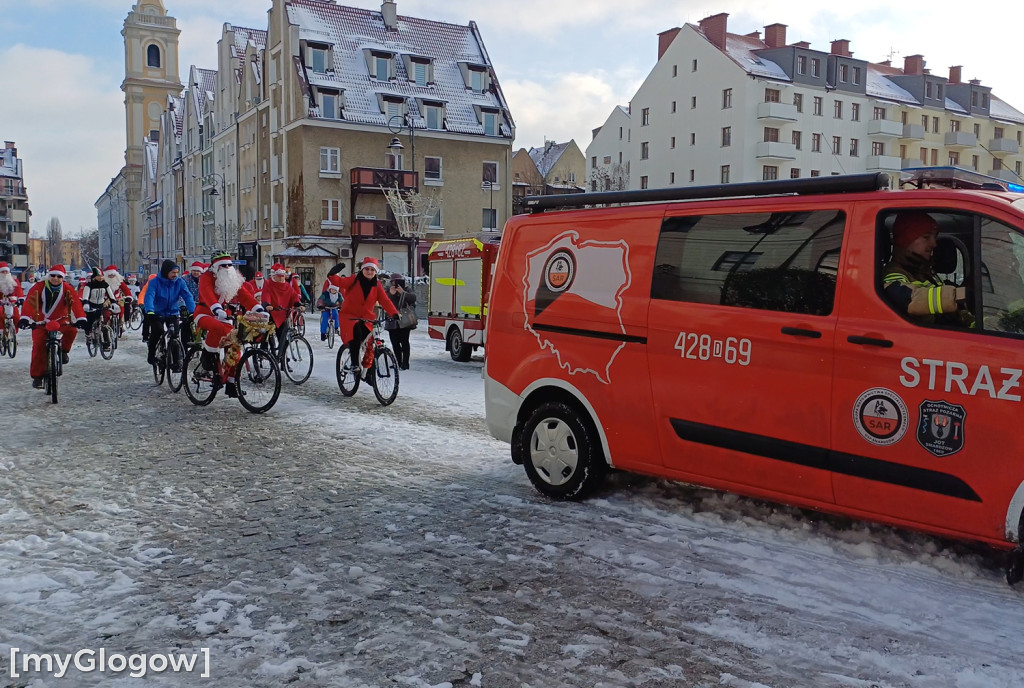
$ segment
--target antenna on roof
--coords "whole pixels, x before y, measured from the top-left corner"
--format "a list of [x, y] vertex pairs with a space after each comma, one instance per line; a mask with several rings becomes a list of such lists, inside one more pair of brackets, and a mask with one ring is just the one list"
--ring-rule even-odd
[[887, 59], [891, 61], [892, 60], [899, 54], [896, 50], [895, 47], [891, 46], [888, 54], [887, 55]]

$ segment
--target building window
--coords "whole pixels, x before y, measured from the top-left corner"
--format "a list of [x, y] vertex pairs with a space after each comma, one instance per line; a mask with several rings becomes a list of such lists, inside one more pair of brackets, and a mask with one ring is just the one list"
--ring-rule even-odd
[[484, 134], [487, 136], [498, 136], [498, 113], [485, 111], [482, 113], [483, 119]]
[[933, 83], [930, 81], [926, 81], [925, 86], [925, 98], [932, 99], [933, 97]]
[[798, 113], [803, 113], [803, 99], [802, 94], [798, 93], [794, 93], [793, 103]]
[[780, 102], [781, 94], [778, 89], [765, 88], [765, 102]]
[[1001, 159], [993, 157], [992, 162], [992, 171], [1000, 171], [1003, 167]]
[[690, 145], [693, 146], [695, 145], [695, 133], [691, 133], [690, 136]]
[[959, 152], [949, 152], [949, 166], [955, 166], [959, 165]]
[[[610, 165], [612, 161], [612, 157], [610, 156], [604, 156], [603, 159], [603, 164], [608, 165]], [[621, 161], [621, 152], [620, 154], [620, 163]]]
[[641, 126], [648, 126], [650, 122], [649, 123], [650, 117], [650, 108], [643, 108], [641, 112]]
[[774, 180], [778, 179], [778, 167], [765, 165], [763, 168], [763, 180]]
[[[695, 179], [695, 170], [691, 169], [689, 172], [689, 181], [694, 183]], [[674, 178], [674, 174], [673, 172], [673, 176]]]
[[726, 184], [730, 182], [730, 165], [722, 165], [720, 169], [720, 183]]
[[792, 142], [796, 150], [802, 150], [802, 131], [792, 131]]
[[691, 109], [696, 109], [697, 105], [697, 97], [692, 95], [691, 100]]
[[649, 142], [641, 142], [641, 152], [640, 156], [642, 160], [649, 159]]
[[310, 64], [311, 68], [314, 73], [322, 74], [326, 73], [328, 66], [328, 48], [316, 46], [311, 46], [309, 51], [310, 57]]
[[670, 148], [673, 149], [676, 147], [676, 138], [674, 135], [670, 140]]
[[820, 58], [811, 58], [811, 75], [814, 79], [820, 77]]
[[619, 140], [622, 140], [623, 138], [623, 127], [619, 127]]
[[677, 101], [672, 101], [671, 104], [670, 109], [670, 113], [676, 113], [677, 111]]
[[961, 124], [959, 120], [951, 119], [950, 122], [950, 132], [959, 132]]
[[901, 124], [905, 126], [906, 125], [908, 124], [908, 114], [906, 111], [902, 111], [904, 112], [901, 112]]
[[597, 156], [592, 156], [592, 169], [596, 169], [597, 163]]
[[320, 147], [320, 172], [334, 174], [340, 173], [340, 149], [332, 147]]
[[159, 46], [152, 44], [147, 47], [147, 67], [152, 68], [161, 68], [161, 55]]
[[672, 68], [672, 76], [673, 78], [677, 77], [678, 73], [678, 65], [673, 65]]
[[841, 155], [841, 149], [842, 145], [841, 141], [841, 137], [837, 136], [832, 136], [832, 153], [837, 156]]
[[669, 183], [670, 185], [675, 183], [675, 174], [674, 172], [670, 172], [669, 177]]
[[372, 75], [379, 81], [388, 81], [390, 78], [390, 73], [391, 57], [388, 55], [374, 54], [373, 59], [374, 74]]
[[855, 85], [859, 85], [861, 82], [861, 67], [854, 67], [852, 71], [853, 76], [852, 77], [852, 83]]
[[972, 157], [972, 168], [976, 171], [978, 170], [980, 161], [979, 156], [975, 155], [973, 156]]
[[437, 208], [429, 223], [429, 227], [435, 229], [443, 227], [442, 216], [442, 208]]
[[698, 63], [697, 59], [693, 59], [692, 64], [692, 72], [696, 72], [698, 67]]
[[340, 93], [335, 91], [319, 91], [321, 117], [327, 119], [340, 119], [340, 101], [341, 103]]
[[341, 201], [337, 199], [322, 199], [322, 223], [327, 224], [341, 224]]
[[799, 178], [800, 176], [800, 169], [798, 168], [791, 168], [790, 173], [790, 178], [795, 179]]
[[485, 187], [488, 182], [491, 186], [488, 188], [500, 188], [498, 176], [498, 162], [483, 162], [482, 167], [482, 181]]
[[843, 107], [843, 102], [839, 100], [834, 100], [834, 119], [842, 119]]
[[804, 55], [799, 55], [797, 58], [797, 73], [801, 75], [806, 74], [807, 68], [807, 57]]
[[763, 141], [768, 142], [779, 142], [779, 128], [764, 127], [764, 136]]
[[641, 189], [647, 189], [648, 187], [648, 176], [644, 175], [646, 176], [641, 176], [641, 180], [640, 181], [641, 185]]
[[413, 72], [411, 76], [414, 83], [419, 86], [426, 86], [428, 83], [430, 62], [419, 60], [414, 60], [412, 63], [412, 70]]
[[938, 149], [931, 149], [931, 166], [938, 166]]
[[489, 231], [496, 231], [497, 227], [497, 210], [492, 208], [484, 208], [482, 211], [482, 229]]
[[907, 146], [905, 145], [900, 145], [900, 147], [899, 151], [901, 160], [905, 160], [907, 157]]
[[921, 117], [922, 121], [922, 126], [925, 133], [929, 133], [930, 129], [929, 128], [929, 123], [930, 121], [928, 115], [924, 115]]
[[972, 107], [978, 107], [979, 103], [979, 95], [977, 91], [972, 91], [971, 96], [971, 103]]
[[385, 156], [385, 168], [395, 170], [404, 170], [404, 158], [402, 154], [398, 153], [387, 153]]
[[812, 177], [819, 177], [820, 175], [820, 170], [811, 170], [809, 176]]
[[839, 64], [839, 80], [845, 84], [848, 80], [849, 67], [845, 64]]
[[471, 90], [476, 93], [481, 93], [484, 91], [485, 81], [485, 71], [480, 69], [473, 69], [469, 69], [470, 85]]
[[1015, 173], [1016, 173], [1018, 177], [1020, 177], [1022, 173], [1022, 162], [1020, 161], [1016, 161], [1015, 164]]
[[994, 127], [994, 134], [993, 138], [998, 139], [1004, 138], [1004, 127]]
[[860, 104], [856, 103], [851, 103], [851, 121], [860, 121]]
[[820, 116], [823, 114], [823, 98], [816, 95], [813, 99], [813, 115]]
[[939, 117], [932, 117], [932, 130], [935, 134], [940, 132], [940, 122]]
[[850, 157], [858, 157], [859, 153], [859, 140], [855, 138], [850, 138]]
[[732, 89], [728, 88], [723, 90], [722, 109], [728, 109], [732, 107]]
[[424, 177], [425, 181], [442, 182], [442, 157], [437, 157], [427, 156], [425, 159], [425, 170]]
[[424, 112], [426, 123], [426, 128], [433, 130], [440, 130], [444, 129], [444, 111], [443, 107], [436, 105], [424, 105]]
[[982, 109], [986, 109], [986, 110], [990, 108], [990, 95], [987, 93], [982, 93]]
[[974, 124], [974, 131], [975, 137], [980, 138], [980, 124]]
[[884, 156], [885, 144], [881, 142], [872, 142], [871, 147], [871, 154], [874, 156]]
[[812, 133], [812, 141], [811, 152], [821, 152], [821, 133]]
[[886, 109], [882, 107], [873, 107], [873, 120], [886, 120]]
[[727, 147], [731, 146], [731, 127], [723, 127], [722, 132], [721, 147]]

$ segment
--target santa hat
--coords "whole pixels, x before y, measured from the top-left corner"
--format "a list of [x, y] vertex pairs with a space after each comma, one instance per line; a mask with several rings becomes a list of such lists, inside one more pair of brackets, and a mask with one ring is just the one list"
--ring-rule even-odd
[[11, 270], [9, 264], [5, 262], [0, 262], [0, 273], [10, 273]]
[[287, 270], [283, 264], [276, 263], [271, 266], [272, 275], [278, 276], [281, 275], [287, 275]]
[[104, 270], [104, 275], [110, 275], [117, 274], [118, 270], [116, 265], [108, 265]]
[[54, 264], [49, 270], [47, 274], [49, 276], [55, 276], [66, 277], [67, 275], [65, 267], [61, 264]]
[[254, 279], [259, 280], [264, 279], [264, 275], [261, 271], [257, 271], [255, 274]]
[[372, 267], [375, 272], [379, 272], [380, 269], [378, 261], [375, 257], [365, 257], [362, 261], [360, 268], [360, 270], [364, 269], [368, 267]]
[[193, 261], [190, 266], [189, 270], [195, 270], [206, 271], [206, 265], [199, 261]]
[[216, 254], [212, 257], [212, 263], [208, 266], [216, 270], [217, 269], [226, 265], [231, 265], [233, 261], [230, 254], [224, 253]]
[[328, 287], [328, 291], [336, 292], [340, 291], [340, 287], [336, 284], [331, 283]]

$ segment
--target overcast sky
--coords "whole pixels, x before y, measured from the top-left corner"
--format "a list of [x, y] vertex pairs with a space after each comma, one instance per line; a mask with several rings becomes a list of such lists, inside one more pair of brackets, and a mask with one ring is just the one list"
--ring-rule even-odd
[[[849, 38], [854, 56], [876, 62], [890, 57], [900, 66], [905, 55], [922, 54], [933, 73], [946, 75], [950, 65], [964, 65], [964, 79], [978, 78], [1018, 109], [1024, 109], [1024, 85], [1017, 60], [1024, 5], [1006, 2], [980, 9], [941, 0], [903, 5], [877, 0], [829, 4], [796, 0], [788, 2], [649, 0], [398, 0], [398, 13], [458, 23], [477, 22], [517, 124], [516, 148], [542, 145], [545, 138], [563, 141], [573, 137], [584, 151], [594, 128], [602, 124], [615, 105], [627, 103], [656, 61], [658, 32], [720, 12], [729, 12], [729, 31], [745, 34], [776, 22], [788, 24], [788, 42], [809, 41], [815, 48], [828, 51], [830, 39]], [[122, 26], [133, 0], [0, 0], [0, 140], [15, 140], [24, 163], [34, 233], [41, 233], [50, 217], [59, 217], [67, 233], [96, 226], [95, 200], [123, 164], [124, 136]], [[164, 0], [169, 12], [179, 20], [181, 79], [186, 80], [188, 65], [216, 68], [216, 45], [224, 22], [265, 29], [270, 0]], [[379, 9], [377, 0], [338, 0], [342, 4]]]

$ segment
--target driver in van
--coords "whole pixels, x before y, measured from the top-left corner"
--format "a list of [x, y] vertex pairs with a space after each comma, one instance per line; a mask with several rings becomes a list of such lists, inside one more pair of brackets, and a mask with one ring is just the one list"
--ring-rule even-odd
[[965, 288], [945, 285], [935, 273], [933, 255], [937, 245], [938, 233], [938, 223], [924, 211], [902, 211], [897, 216], [892, 227], [892, 259], [885, 269], [883, 288], [886, 299], [897, 312], [903, 313], [919, 324], [973, 327], [974, 319], [967, 306]]

